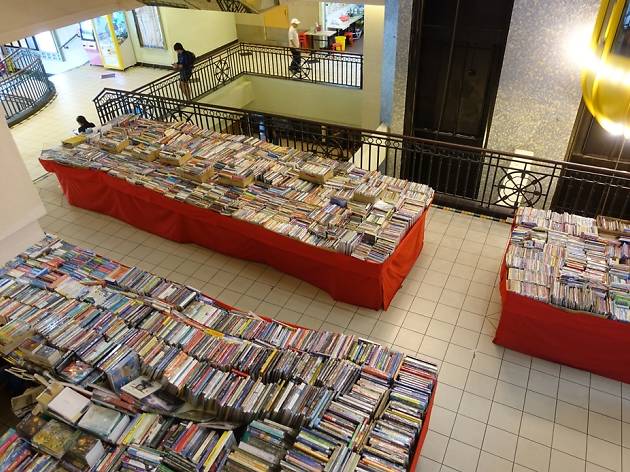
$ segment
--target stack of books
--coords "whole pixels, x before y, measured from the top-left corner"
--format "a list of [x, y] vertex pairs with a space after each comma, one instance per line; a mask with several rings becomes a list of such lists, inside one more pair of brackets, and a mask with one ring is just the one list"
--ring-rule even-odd
[[130, 142], [127, 132], [124, 128], [113, 127], [99, 136], [94, 138], [92, 142], [94, 142], [102, 149], [108, 152], [115, 153], [119, 153], [129, 146]]
[[630, 236], [630, 220], [626, 220], [599, 215], [596, 219], [597, 226], [600, 233], [609, 233], [617, 235], [623, 235]]
[[280, 463], [284, 457], [288, 448], [292, 444], [296, 434], [296, 430], [266, 419], [262, 421], [255, 421], [250, 424], [237, 447], [228, 457], [225, 469], [226, 472], [248, 470], [277, 470]]
[[579, 216], [529, 208], [520, 208], [517, 212], [513, 231], [505, 259], [507, 270], [507, 290], [547, 303], [573, 310], [622, 321], [629, 321], [630, 277], [630, 260], [628, 256], [628, 241], [626, 237], [609, 234], [599, 234], [598, 225], [595, 219]]
[[[193, 125], [182, 123], [170, 124], [128, 116], [113, 121], [102, 134], [72, 149], [43, 150], [40, 159], [51, 160], [67, 166], [99, 170], [135, 185], [146, 187], [167, 197], [250, 222], [303, 242], [376, 263], [384, 262], [431, 203], [434, 190], [424, 185], [382, 175], [377, 171], [365, 171], [350, 163], [315, 157], [311, 153], [274, 145], [255, 138], [204, 131]], [[568, 223], [553, 221], [559, 227]]]
[[[42, 453], [63, 460], [74, 471], [89, 466], [98, 471], [162, 467], [172, 470], [241, 470], [255, 463], [262, 468], [293, 470], [314, 463], [337, 470], [348, 470], [379, 455], [370, 449], [385, 445], [396, 453], [395, 464], [410, 462], [435, 381], [435, 367], [357, 336], [296, 327], [252, 313], [229, 308], [197, 290], [112, 261], [53, 237], [48, 236], [0, 269], [0, 342], [3, 356], [25, 369], [76, 385], [56, 384], [37, 398], [44, 412], [20, 426], [20, 434]], [[404, 431], [404, 443], [387, 436], [393, 427]], [[227, 422], [235, 427], [221, 428], [216, 422]]]

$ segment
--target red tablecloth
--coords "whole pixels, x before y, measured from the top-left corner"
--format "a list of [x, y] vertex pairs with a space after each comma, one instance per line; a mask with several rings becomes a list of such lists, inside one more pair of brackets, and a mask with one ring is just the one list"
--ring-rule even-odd
[[376, 309], [387, 308], [419, 255], [423, 245], [425, 221], [428, 209], [407, 234], [392, 255], [382, 264], [368, 262], [303, 243], [253, 224], [169, 198], [149, 189], [131, 184], [101, 171], [74, 168], [61, 165], [52, 161], [40, 160], [42, 166], [48, 171], [55, 173], [69, 203], [79, 207], [113, 216], [132, 225], [171, 240], [183, 243], [194, 243], [232, 256], [263, 263], [308, 282], [329, 293], [335, 300]]
[[502, 315], [493, 341], [497, 344], [527, 354], [592, 372], [607, 377], [630, 383], [630, 324], [600, 318], [583, 313], [569, 311], [511, 292], [507, 290], [507, 270], [504, 262], [501, 272], [500, 288], [502, 300]]

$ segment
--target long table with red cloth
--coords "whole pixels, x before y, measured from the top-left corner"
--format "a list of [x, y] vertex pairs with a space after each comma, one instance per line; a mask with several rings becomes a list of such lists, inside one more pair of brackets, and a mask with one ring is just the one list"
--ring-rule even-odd
[[139, 228], [180, 243], [194, 243], [236, 257], [266, 264], [305, 281], [329, 293], [333, 299], [374, 309], [387, 308], [417, 259], [423, 246], [425, 222], [428, 208], [408, 232], [389, 258], [380, 264], [366, 261], [311, 245], [268, 230], [261, 226], [172, 199], [150, 189], [132, 184], [101, 171], [70, 167], [48, 160], [39, 160], [47, 171], [55, 173], [69, 204], [112, 216]]
[[630, 324], [602, 318], [588, 314], [566, 310], [507, 290], [507, 270], [504, 259], [500, 279], [500, 289], [502, 301], [502, 313], [493, 343], [519, 352], [563, 364], [628, 383], [630, 383]]

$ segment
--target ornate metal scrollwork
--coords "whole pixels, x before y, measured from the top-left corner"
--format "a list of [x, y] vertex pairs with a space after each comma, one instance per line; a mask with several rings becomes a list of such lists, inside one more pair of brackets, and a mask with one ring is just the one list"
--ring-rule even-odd
[[496, 204], [513, 207], [520, 206], [534, 206], [541, 198], [544, 194], [543, 185], [540, 178], [532, 172], [524, 169], [499, 168], [498, 171], [502, 171], [504, 175], [499, 181], [497, 185], [498, 197]]
[[226, 59], [222, 58], [218, 58], [213, 65], [213, 74], [216, 80], [216, 84], [218, 85], [222, 84], [230, 79], [231, 72], [231, 68], [229, 63]]

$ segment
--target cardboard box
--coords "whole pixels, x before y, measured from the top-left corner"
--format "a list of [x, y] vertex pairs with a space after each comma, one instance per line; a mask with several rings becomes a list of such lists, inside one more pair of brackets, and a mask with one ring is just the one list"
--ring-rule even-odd
[[120, 141], [115, 145], [111, 145], [110, 143], [99, 141], [99, 147], [104, 150], [113, 153], [118, 153], [122, 151], [128, 147], [130, 143], [131, 142], [127, 139]]
[[203, 173], [199, 174], [193, 174], [187, 173], [185, 169], [181, 168], [177, 168], [177, 173], [183, 178], [191, 180], [202, 183], [207, 183], [214, 174], [214, 170], [212, 167], [208, 167]]
[[224, 176], [220, 176], [216, 179], [218, 183], [224, 185], [229, 185], [238, 187], [242, 188], [246, 188], [254, 182], [254, 175], [246, 177], [245, 179], [233, 179]]
[[62, 145], [67, 148], [73, 148], [80, 144], [86, 142], [88, 138], [84, 135], [76, 135], [78, 136], [73, 136], [62, 140]]
[[313, 175], [306, 173], [302, 171], [299, 172], [299, 178], [313, 183], [319, 184], [323, 184], [334, 177], [334, 173], [333, 169], [330, 169], [326, 174], [320, 175]]
[[168, 152], [161, 151], [158, 160], [162, 163], [166, 165], [176, 166], [180, 166], [182, 165], [192, 158], [192, 156], [190, 152], [183, 153], [179, 154]]

